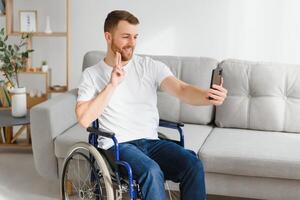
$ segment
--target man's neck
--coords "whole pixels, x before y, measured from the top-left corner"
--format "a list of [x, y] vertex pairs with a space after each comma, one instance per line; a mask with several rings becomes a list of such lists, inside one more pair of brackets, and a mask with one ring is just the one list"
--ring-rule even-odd
[[[116, 56], [113, 52], [109, 51], [110, 52], [107, 52], [105, 59], [104, 57], [104, 62], [108, 65], [112, 67], [115, 67], [115, 56]], [[122, 61], [122, 66], [126, 65], [129, 61]]]

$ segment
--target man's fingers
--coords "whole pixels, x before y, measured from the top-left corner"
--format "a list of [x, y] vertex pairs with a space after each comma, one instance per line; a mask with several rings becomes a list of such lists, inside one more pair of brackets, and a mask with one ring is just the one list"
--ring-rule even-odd
[[215, 99], [209, 101], [214, 105], [218, 106], [222, 104], [223, 103], [217, 100], [213, 100]]
[[118, 66], [118, 52], [116, 52], [115, 59], [115, 67]]
[[118, 74], [116, 75], [120, 76], [124, 75], [124, 70], [119, 67], [117, 67], [113, 70]]
[[212, 88], [213, 87], [215, 89], [225, 93], [226, 94], [227, 94], [227, 90], [220, 85], [213, 84]]
[[121, 55], [118, 51], [118, 66], [122, 67], [121, 66]]
[[227, 96], [226, 92], [213, 89], [209, 89], [209, 93], [213, 93], [212, 94], [220, 96], [224, 98]]
[[212, 93], [208, 93], [208, 96], [216, 100], [224, 100], [224, 97], [222, 96], [216, 95]]
[[121, 54], [118, 52], [116, 52], [116, 66], [119, 67], [121, 66]]
[[121, 54], [118, 52], [116, 52], [115, 59], [115, 67], [121, 67]]

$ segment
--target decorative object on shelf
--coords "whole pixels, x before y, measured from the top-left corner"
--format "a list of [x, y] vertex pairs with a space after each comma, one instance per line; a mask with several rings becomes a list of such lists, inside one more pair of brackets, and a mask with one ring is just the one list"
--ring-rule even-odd
[[48, 65], [46, 60], [44, 60], [43, 59], [41, 68], [42, 72], [47, 72], [48, 70]]
[[29, 96], [31, 97], [35, 97], [36, 93], [35, 94], [35, 90], [31, 89], [29, 92]]
[[46, 18], [46, 26], [45, 33], [49, 34], [53, 33], [52, 32], [50, 25], [50, 18], [48, 15]]
[[63, 92], [67, 90], [66, 86], [56, 85], [52, 85], [54, 86], [50, 86], [50, 89], [54, 92]]
[[26, 116], [27, 112], [27, 102], [26, 91], [25, 87], [21, 87], [23, 88], [13, 88], [9, 90], [9, 91], [11, 95], [11, 106], [12, 116], [15, 117], [22, 117]]
[[19, 11], [20, 21], [20, 32], [37, 32], [37, 11], [33, 10], [21, 10]]
[[37, 93], [37, 97], [39, 98], [43, 97], [41, 96], [43, 95], [41, 90], [38, 90]]

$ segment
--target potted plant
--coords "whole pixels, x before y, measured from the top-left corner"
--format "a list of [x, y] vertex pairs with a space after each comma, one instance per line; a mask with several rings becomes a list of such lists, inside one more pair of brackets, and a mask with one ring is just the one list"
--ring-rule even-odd
[[43, 59], [41, 68], [42, 72], [47, 72], [48, 70], [48, 65], [46, 60], [44, 60]]
[[4, 27], [0, 31], [0, 71], [5, 80], [5, 84], [7, 88], [10, 92], [12, 97], [11, 101], [12, 107], [12, 115], [17, 117], [21, 117], [27, 114], [26, 105], [26, 90], [24, 87], [20, 87], [18, 78], [18, 74], [21, 69], [26, 66], [29, 55], [34, 50], [30, 49], [26, 49], [27, 41], [31, 34], [22, 34], [21, 41], [17, 44], [9, 44], [7, 40], [8, 40], [8, 36], [4, 33]]

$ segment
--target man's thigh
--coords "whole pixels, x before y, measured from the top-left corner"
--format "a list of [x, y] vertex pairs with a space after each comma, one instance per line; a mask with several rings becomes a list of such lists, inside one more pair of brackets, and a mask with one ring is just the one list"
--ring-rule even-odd
[[[120, 144], [120, 160], [125, 161], [131, 166], [133, 174], [135, 178], [139, 178], [140, 176], [146, 172], [152, 167], [159, 167], [157, 163], [146, 155], [146, 154], [137, 147], [135, 145], [128, 143], [122, 143], [124, 144]], [[122, 170], [123, 172], [125, 171], [123, 170]]]
[[160, 167], [163, 172], [166, 179], [171, 180], [177, 182], [179, 182], [183, 175], [183, 173], [187, 168], [188, 167], [199, 161], [195, 153], [189, 150], [185, 149], [181, 146], [173, 142], [162, 140], [157, 140], [159, 141], [154, 141], [149, 147], [149, 152], [148, 156], [156, 162]]

